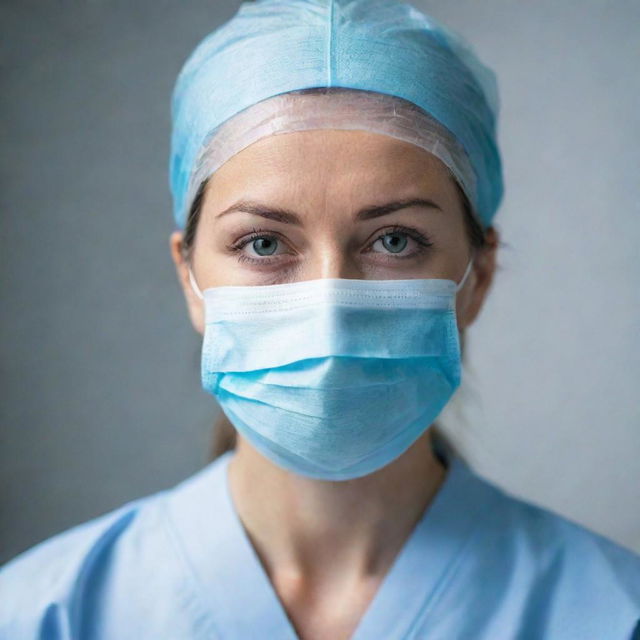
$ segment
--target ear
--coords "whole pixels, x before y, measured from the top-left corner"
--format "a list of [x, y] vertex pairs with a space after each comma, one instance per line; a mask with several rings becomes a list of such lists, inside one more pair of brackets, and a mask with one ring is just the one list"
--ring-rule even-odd
[[488, 227], [486, 234], [486, 245], [476, 253], [472, 268], [472, 273], [469, 274], [469, 280], [460, 292], [461, 296], [461, 307], [458, 311], [459, 323], [459, 329], [463, 329], [473, 323], [480, 312], [483, 306], [493, 281], [497, 262], [497, 251], [500, 239], [498, 231], [493, 227]]
[[175, 265], [177, 276], [184, 295], [192, 325], [196, 331], [202, 335], [204, 332], [204, 302], [196, 295], [191, 286], [189, 275], [189, 266], [182, 252], [183, 231], [177, 230], [170, 234], [170, 249], [172, 258]]

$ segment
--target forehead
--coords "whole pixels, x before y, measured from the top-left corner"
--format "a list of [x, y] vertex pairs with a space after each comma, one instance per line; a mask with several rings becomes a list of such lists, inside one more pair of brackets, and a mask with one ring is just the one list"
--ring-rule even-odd
[[449, 170], [440, 160], [420, 147], [387, 135], [358, 130], [321, 129], [292, 132], [265, 137], [253, 143], [233, 156], [210, 177], [210, 188], [215, 190], [218, 198], [248, 190], [276, 195], [279, 190], [302, 192], [331, 192], [336, 195], [360, 190], [364, 195], [373, 196], [376, 192], [388, 197], [390, 189], [400, 195], [404, 192], [429, 190], [433, 194], [440, 193], [442, 197], [449, 197], [456, 191]]

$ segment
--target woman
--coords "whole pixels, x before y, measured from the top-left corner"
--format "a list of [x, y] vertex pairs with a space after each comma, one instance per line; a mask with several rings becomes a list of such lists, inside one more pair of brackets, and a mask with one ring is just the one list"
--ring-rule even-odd
[[492, 222], [502, 197], [501, 163], [494, 136], [498, 105], [494, 77], [455, 35], [406, 3], [365, 0], [265, 0], [242, 5], [236, 15], [199, 44], [181, 71], [174, 94], [171, 181], [177, 230], [171, 235], [170, 248], [194, 328], [203, 335], [202, 384], [217, 400], [237, 435], [236, 445], [178, 486], [132, 502], [37, 545], [0, 570], [0, 635], [4, 638], [291, 638], [371, 639], [634, 638], [640, 633], [640, 557], [553, 513], [518, 500], [476, 475], [447, 442], [434, 423], [460, 384], [463, 335], [481, 311], [495, 272], [499, 235]]

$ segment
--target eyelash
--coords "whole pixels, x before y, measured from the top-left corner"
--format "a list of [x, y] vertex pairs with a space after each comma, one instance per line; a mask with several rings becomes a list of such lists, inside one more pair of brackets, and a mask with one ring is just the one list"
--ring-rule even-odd
[[[248, 238], [244, 238], [240, 241], [227, 247], [231, 251], [237, 253], [237, 258], [239, 262], [255, 264], [270, 264], [278, 260], [276, 256], [273, 260], [268, 257], [258, 259], [252, 258], [241, 252], [244, 247], [255, 240], [260, 238], [279, 239], [279, 237], [265, 229], [260, 229], [252, 228], [252, 233]], [[409, 236], [418, 243], [419, 248], [407, 256], [398, 256], [391, 259], [405, 259], [414, 258], [424, 253], [427, 249], [433, 245], [429, 238], [417, 230], [401, 225], [393, 225], [376, 237], [371, 244], [387, 235], [391, 235], [395, 233], [403, 233]], [[386, 254], [392, 257], [393, 254]]]

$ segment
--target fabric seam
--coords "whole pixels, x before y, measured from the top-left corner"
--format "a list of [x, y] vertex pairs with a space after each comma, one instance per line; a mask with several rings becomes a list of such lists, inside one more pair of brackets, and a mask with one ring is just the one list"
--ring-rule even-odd
[[415, 638], [418, 630], [418, 626], [428, 622], [432, 611], [442, 597], [461, 565], [463, 559], [467, 553], [471, 543], [478, 531], [479, 517], [481, 510], [484, 514], [488, 510], [493, 511], [499, 497], [493, 488], [489, 487], [493, 494], [489, 501], [490, 505], [478, 505], [475, 513], [465, 535], [465, 538], [458, 551], [455, 559], [441, 577], [430, 596], [424, 601], [424, 608], [420, 616], [414, 620], [406, 639]]
[[193, 566], [183, 545], [168, 508], [165, 496], [159, 504], [165, 525], [165, 529], [176, 553], [183, 566], [187, 568], [186, 572], [191, 582], [191, 586], [201, 609], [219, 639], [223, 640], [224, 637], [218, 628], [206, 599], [205, 594], [205, 590]]

